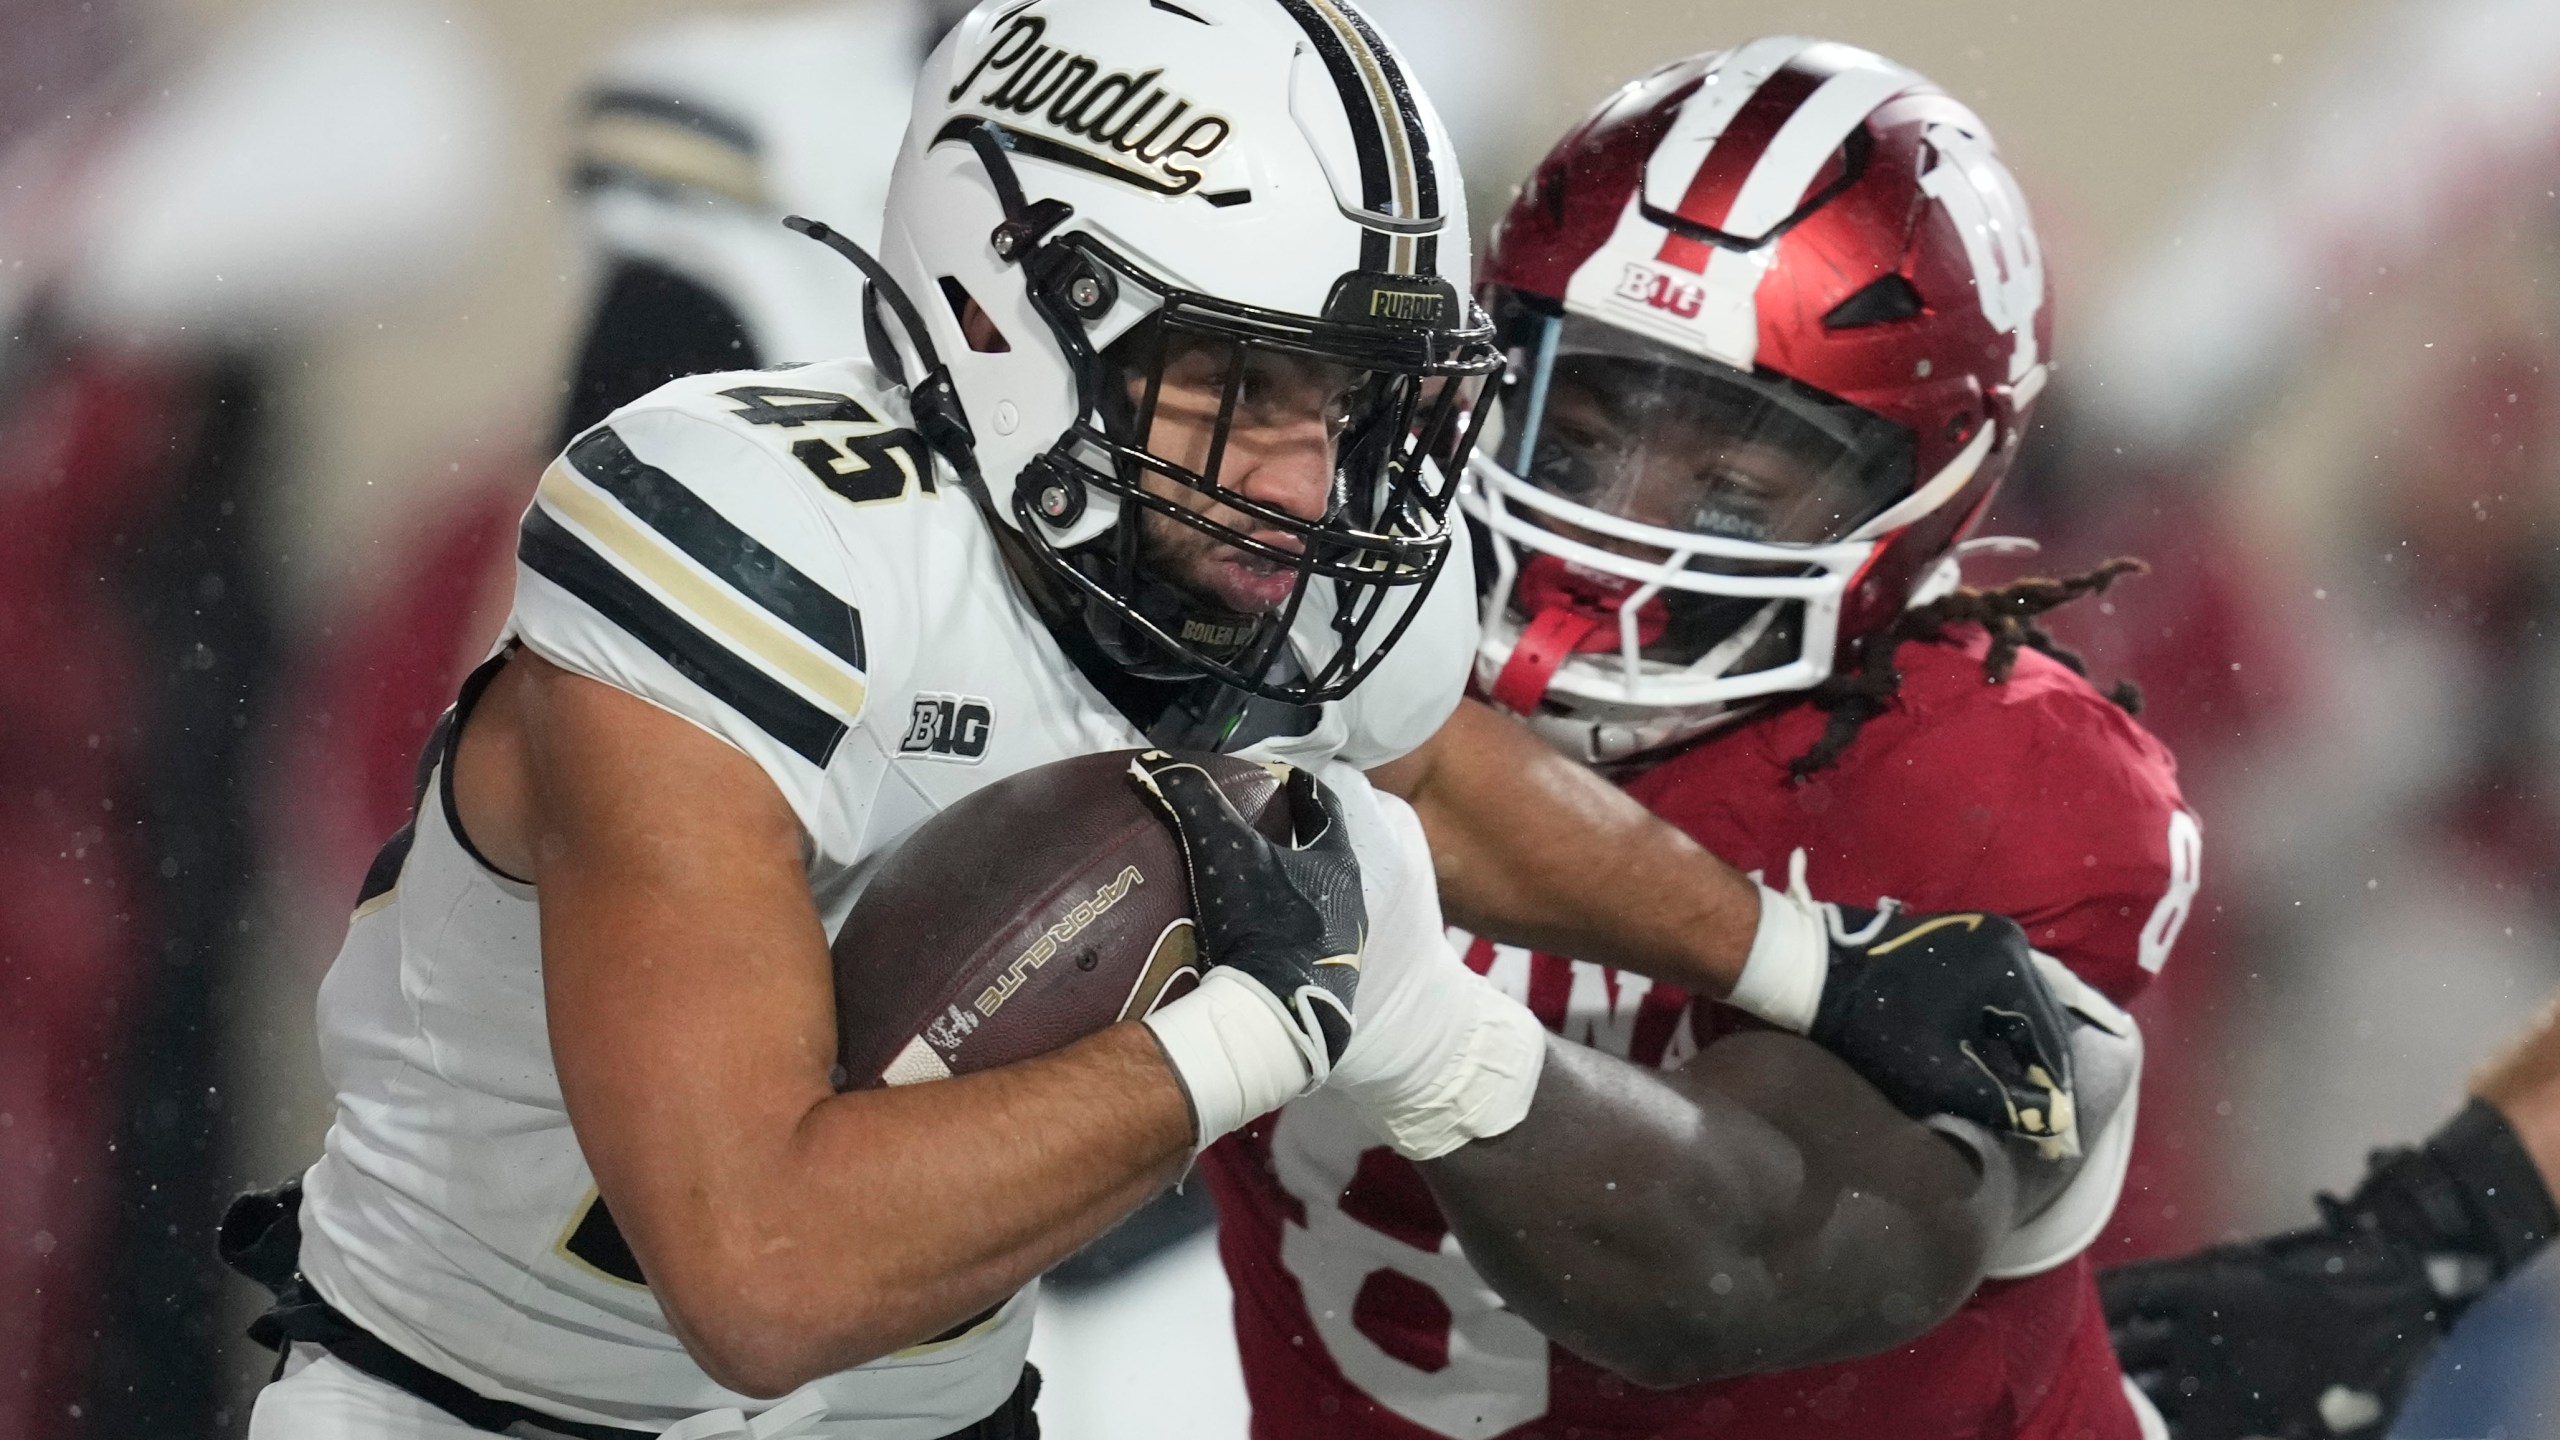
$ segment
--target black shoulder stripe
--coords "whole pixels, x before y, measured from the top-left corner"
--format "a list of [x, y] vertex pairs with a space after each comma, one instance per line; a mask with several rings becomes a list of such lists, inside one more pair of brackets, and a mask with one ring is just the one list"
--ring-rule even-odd
[[519, 536], [518, 557], [531, 569], [558, 585], [666, 660], [671, 666], [811, 764], [824, 767], [849, 727], [687, 623], [536, 506], [528, 512]]
[[706, 108], [679, 97], [658, 92], [621, 88], [603, 88], [590, 93], [585, 105], [589, 116], [616, 114], [640, 117], [690, 130], [752, 156], [760, 149], [759, 139], [750, 125], [721, 111]]
[[579, 473], [610, 493], [629, 512], [755, 603], [858, 671], [867, 669], [859, 612], [738, 527], [667, 472], [639, 460], [609, 425], [589, 432], [569, 449], [567, 458]]

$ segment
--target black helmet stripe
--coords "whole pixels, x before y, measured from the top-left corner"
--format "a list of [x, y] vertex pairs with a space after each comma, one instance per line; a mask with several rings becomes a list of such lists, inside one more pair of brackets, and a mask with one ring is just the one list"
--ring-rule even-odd
[[[1394, 123], [1400, 126], [1410, 150], [1415, 183], [1413, 219], [1438, 219], [1441, 215], [1437, 171], [1428, 134], [1411, 80], [1365, 16], [1348, 4], [1334, 4], [1352, 24], [1377, 59], [1395, 103]], [[1437, 268], [1437, 234], [1419, 235], [1411, 268], [1397, 267], [1407, 273], [1435, 273]]]
[[[1360, 171], [1362, 209], [1385, 212], [1391, 204], [1391, 187], [1384, 137], [1377, 110], [1345, 38], [1348, 27], [1337, 28], [1320, 14], [1311, 0], [1280, 0], [1281, 6], [1305, 31], [1336, 85], [1350, 127]], [[1358, 269], [1384, 272], [1390, 260], [1389, 237], [1381, 231], [1363, 229]]]
[[[1439, 220], [1439, 186], [1427, 134], [1409, 82], [1400, 64], [1363, 17], [1341, 0], [1278, 0], [1305, 32], [1333, 78], [1345, 109], [1361, 171], [1361, 210], [1382, 220], [1418, 227]], [[1360, 269], [1412, 274], [1437, 270], [1437, 239], [1426, 229], [1403, 233], [1364, 226]]]

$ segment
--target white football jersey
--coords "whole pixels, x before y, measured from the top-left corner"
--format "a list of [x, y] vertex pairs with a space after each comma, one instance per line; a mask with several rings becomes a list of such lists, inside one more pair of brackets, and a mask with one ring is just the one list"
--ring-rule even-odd
[[[546, 473], [521, 529], [516, 603], [504, 641], [667, 708], [753, 757], [789, 801], [807, 836], [809, 885], [832, 933], [878, 860], [937, 811], [992, 781], [1051, 761], [1145, 742], [1074, 667], [1009, 576], [981, 511], [915, 439], [903, 398], [861, 361], [789, 369], [692, 377], [663, 387], [582, 436]], [[384, 851], [319, 998], [320, 1043], [338, 1107], [303, 1205], [304, 1273], [327, 1299], [395, 1347], [475, 1390], [571, 1419], [653, 1429], [718, 1406], [757, 1407], [709, 1379], [679, 1344], [604, 1211], [569, 1124], [547, 1042], [536, 891], [482, 864], [457, 830], [442, 737], [411, 833]], [[1358, 772], [1401, 756], [1433, 733], [1457, 704], [1475, 642], [1471, 575], [1461, 546], [1400, 644], [1353, 696], [1305, 716], [1306, 733], [1265, 737], [1239, 753], [1314, 767], [1339, 789], [1366, 791]], [[1015, 1385], [1028, 1343], [1028, 1292], [973, 1328], [816, 1382], [838, 1433], [890, 1440], [939, 1436], [992, 1412]], [[1300, 632], [1322, 645], [1324, 617], [1312, 599]], [[1397, 881], [1428, 892], [1426, 861]]]

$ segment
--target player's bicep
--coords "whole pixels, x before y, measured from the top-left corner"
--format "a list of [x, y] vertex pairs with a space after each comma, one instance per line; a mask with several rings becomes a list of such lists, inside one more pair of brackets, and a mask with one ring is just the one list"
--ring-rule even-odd
[[533, 843], [538, 853], [544, 987], [553, 1057], [571, 1120], [601, 1189], [651, 1277], [679, 1278], [693, 1240], [715, 1233], [721, 1197], [769, 1162], [804, 1114], [827, 1095], [835, 1038], [825, 937], [804, 879], [801, 830], [791, 808], [760, 766], [733, 747], [656, 704], [521, 656], [530, 669], [522, 698]]

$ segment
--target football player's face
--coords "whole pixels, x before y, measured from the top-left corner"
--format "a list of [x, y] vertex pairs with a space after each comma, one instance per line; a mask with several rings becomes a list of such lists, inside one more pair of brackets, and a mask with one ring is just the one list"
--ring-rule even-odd
[[[1166, 360], [1149, 433], [1139, 442], [1156, 456], [1299, 520], [1318, 521], [1331, 509], [1337, 447], [1363, 374], [1308, 358], [1208, 344], [1177, 342]], [[1282, 563], [1242, 551], [1169, 516], [1148, 512], [1141, 520], [1146, 561], [1159, 577], [1245, 615], [1269, 613], [1286, 602], [1298, 573]], [[1141, 480], [1147, 491], [1285, 552], [1303, 552], [1301, 539], [1151, 470]], [[1230, 386], [1236, 395], [1223, 447], [1217, 443], [1219, 414]]]
[[[1665, 529], [1761, 542], [1808, 543], [1829, 539], [1842, 518], [1842, 506], [1826, 502], [1820, 469], [1769, 438], [1735, 434], [1709, 416], [1672, 403], [1630, 403], [1625, 395], [1560, 377], [1548, 400], [1533, 462], [1533, 480], [1550, 493], [1622, 518]], [[1576, 539], [1635, 558], [1660, 559], [1663, 552], [1625, 540], [1593, 534], [1551, 519], [1544, 522]]]

